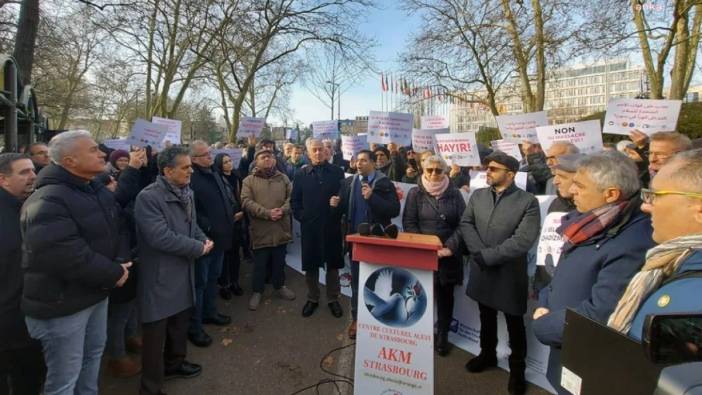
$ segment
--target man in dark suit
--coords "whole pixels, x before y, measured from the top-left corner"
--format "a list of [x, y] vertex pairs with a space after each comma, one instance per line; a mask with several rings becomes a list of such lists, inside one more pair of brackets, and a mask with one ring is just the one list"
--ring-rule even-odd
[[300, 169], [294, 178], [291, 202], [294, 217], [300, 222], [302, 234], [302, 267], [305, 272], [308, 289], [308, 300], [302, 311], [303, 318], [311, 316], [318, 306], [320, 297], [319, 280], [319, 269], [326, 266], [326, 279], [327, 301], [332, 314], [338, 318], [344, 314], [339, 301], [340, 287], [338, 270], [344, 266], [340, 220], [340, 213], [329, 206], [330, 198], [337, 195], [344, 176], [343, 169], [328, 163], [326, 149], [319, 139], [308, 139], [307, 146], [310, 164]]

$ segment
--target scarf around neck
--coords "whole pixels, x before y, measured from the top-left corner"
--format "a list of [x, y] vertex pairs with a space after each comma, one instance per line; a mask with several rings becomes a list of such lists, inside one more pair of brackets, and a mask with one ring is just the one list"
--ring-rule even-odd
[[272, 177], [276, 174], [277, 170], [275, 166], [272, 167], [268, 169], [258, 168], [259, 167], [254, 168], [254, 174], [258, 177], [268, 179]]
[[445, 174], [441, 181], [435, 182], [428, 180], [424, 174], [421, 178], [422, 185], [429, 195], [433, 196], [433, 197], [437, 198], [446, 191], [450, 183], [449, 179]]
[[629, 205], [630, 200], [626, 200], [618, 202], [611, 203], [592, 210], [588, 212], [576, 215], [571, 218], [566, 219], [562, 225], [556, 231], [562, 235], [566, 243], [564, 250], [571, 246], [576, 246], [586, 241], [599, 234], [613, 224], [616, 219], [618, 219], [623, 210]]
[[179, 187], [172, 184], [163, 176], [159, 175], [158, 179], [166, 189], [175, 195], [186, 212], [187, 214], [187, 221], [191, 222], [192, 217], [193, 203], [193, 192], [191, 188], [187, 185], [183, 187]]
[[649, 250], [646, 255], [646, 261], [641, 270], [631, 280], [613, 312], [610, 316], [607, 325], [622, 333], [628, 333], [632, 322], [641, 305], [649, 295], [659, 288], [662, 283], [676, 273], [682, 262], [696, 250], [702, 248], [702, 234], [693, 234], [679, 237], [665, 242]]

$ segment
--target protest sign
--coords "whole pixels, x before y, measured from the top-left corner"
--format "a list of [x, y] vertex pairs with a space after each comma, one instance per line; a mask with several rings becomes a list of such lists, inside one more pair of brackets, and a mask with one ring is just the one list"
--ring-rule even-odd
[[164, 118], [157, 117], [153, 116], [152, 119], [152, 123], [166, 126], [168, 128], [168, 132], [164, 139], [164, 143], [167, 141], [173, 144], [178, 145], [182, 143], [182, 137], [181, 133], [182, 123], [180, 120], [176, 120]]
[[519, 161], [521, 161], [523, 157], [519, 146], [517, 143], [508, 141], [503, 139], [491, 141], [491, 145], [494, 150], [503, 152], [513, 157]]
[[558, 263], [564, 242], [563, 237], [555, 231], [561, 226], [562, 218], [566, 213], [562, 212], [553, 212], [547, 215], [543, 223], [538, 243], [537, 252], [537, 259], [536, 264], [539, 266], [545, 266], [547, 271], [552, 275]]
[[285, 138], [288, 140], [297, 140], [298, 138], [298, 129], [294, 128], [286, 128], [285, 131]]
[[421, 129], [449, 129], [449, 120], [445, 117], [441, 115], [431, 115], [427, 116], [421, 116]]
[[539, 142], [544, 151], [548, 150], [554, 143], [562, 141], [571, 143], [578, 147], [583, 154], [592, 154], [603, 150], [602, 135], [599, 120], [592, 120], [588, 121], [536, 127]]
[[432, 151], [436, 151], [436, 143], [435, 134], [444, 134], [449, 133], [449, 129], [412, 129], [412, 147], [415, 152]]
[[[470, 171], [470, 190], [473, 191], [477, 189], [481, 188], [490, 187], [487, 183], [487, 173], [484, 171]], [[528, 177], [528, 173], [519, 171], [515, 177], [515, 183], [521, 190], [526, 190], [527, 179]]]
[[431, 270], [412, 269], [393, 266], [382, 266], [360, 261], [359, 272], [358, 316], [355, 364], [354, 395], [378, 394], [429, 395], [434, 394], [434, 378], [433, 329], [434, 325], [433, 298], [433, 274]]
[[265, 125], [265, 119], [263, 118], [246, 117], [242, 116], [240, 120], [237, 132], [237, 137], [246, 137], [253, 136], [257, 138], [260, 136]]
[[336, 120], [332, 120], [330, 121], [317, 121], [312, 123], [313, 137], [321, 139], [337, 139], [339, 132], [339, 122]]
[[168, 132], [168, 127], [164, 125], [154, 124], [143, 119], [137, 119], [134, 124], [130, 133], [130, 134], [126, 140], [130, 145], [134, 146], [143, 147], [150, 146], [159, 150], [164, 149], [164, 141], [165, 137]]
[[131, 148], [129, 143], [128, 143], [126, 139], [106, 139], [101, 142], [105, 145], [105, 146], [111, 149], [116, 150], [124, 150], [128, 152], [129, 152]]
[[238, 168], [242, 157], [243, 151], [241, 148], [223, 148], [221, 149], [214, 149], [210, 151], [211, 157], [214, 159], [218, 154], [222, 153], [227, 154], [231, 158], [233, 165], [234, 169]]
[[679, 115], [682, 101], [678, 100], [656, 100], [634, 99], [613, 99], [608, 102], [604, 123], [603, 133], [613, 134], [628, 135], [632, 131], [636, 129], [648, 135], [658, 132], [666, 132], [675, 131]]
[[524, 141], [537, 142], [537, 136], [535, 128], [538, 126], [544, 126], [548, 125], [548, 119], [545, 111], [531, 113], [510, 115], [499, 115], [495, 117], [501, 135], [504, 140], [519, 143]]
[[480, 159], [477, 146], [475, 139], [475, 133], [471, 132], [457, 133], [439, 134], [435, 135], [438, 152], [449, 165], [454, 164], [465, 167], [472, 166], [480, 166]]
[[407, 146], [411, 144], [411, 139], [413, 118], [412, 114], [403, 113], [385, 112], [371, 111], [369, 116], [368, 125], [368, 142], [373, 143], [384, 144], [395, 143], [401, 146]]
[[358, 152], [363, 149], [367, 148], [366, 136], [356, 135], [358, 136], [353, 136], [341, 135], [341, 149], [343, 156], [343, 160], [350, 160], [355, 157]]

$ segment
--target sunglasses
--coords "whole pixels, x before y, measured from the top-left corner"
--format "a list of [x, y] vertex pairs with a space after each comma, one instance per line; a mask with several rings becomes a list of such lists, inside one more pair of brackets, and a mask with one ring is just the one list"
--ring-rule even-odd
[[506, 171], [510, 171], [509, 169], [498, 167], [492, 166], [488, 166], [486, 169], [490, 172]]
[[439, 168], [425, 168], [424, 171], [429, 174], [433, 174], [440, 175], [443, 173], [443, 169]]

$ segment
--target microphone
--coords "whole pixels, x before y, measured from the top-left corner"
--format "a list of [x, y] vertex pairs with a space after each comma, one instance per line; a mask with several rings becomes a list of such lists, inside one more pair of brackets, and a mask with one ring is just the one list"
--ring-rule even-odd
[[362, 185], [364, 184], [368, 184], [368, 180], [366, 176], [361, 175], [360, 180], [360, 181]]

